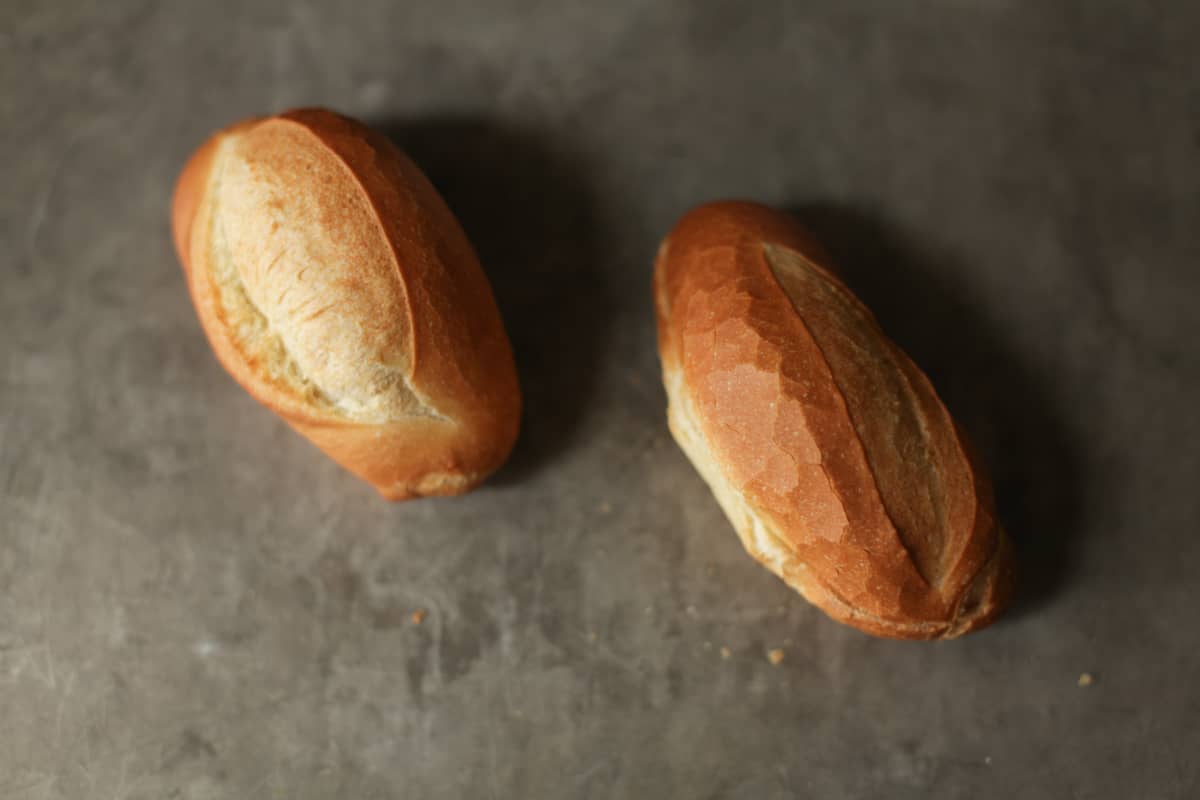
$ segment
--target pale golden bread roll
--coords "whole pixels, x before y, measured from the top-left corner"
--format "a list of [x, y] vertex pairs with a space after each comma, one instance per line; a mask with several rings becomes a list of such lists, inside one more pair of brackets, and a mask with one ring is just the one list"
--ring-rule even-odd
[[247, 391], [332, 457], [390, 499], [461, 493], [475, 486], [507, 459], [519, 428], [520, 396], [510, 345], [487, 280], [458, 222], [420, 170], [390, 141], [360, 123], [322, 109], [306, 109], [237, 124], [212, 136], [192, 157], [178, 180], [172, 215], [174, 237], [198, 316], [220, 362]]
[[1011, 543], [996, 520], [989, 480], [925, 375], [882, 332], [873, 316], [832, 272], [822, 251], [791, 217], [760, 205], [730, 202], [702, 206], [683, 216], [661, 247], [654, 272], [660, 349], [673, 435], [714, 492], [749, 553], [835, 619], [881, 637], [922, 639], [954, 637], [989, 623], [1010, 600], [1015, 582]]

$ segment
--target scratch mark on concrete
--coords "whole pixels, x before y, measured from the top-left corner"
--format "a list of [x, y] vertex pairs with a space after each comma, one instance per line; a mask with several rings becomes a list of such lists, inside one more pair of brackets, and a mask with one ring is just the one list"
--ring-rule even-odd
[[37, 242], [46, 217], [50, 201], [57, 185], [62, 166], [68, 153], [64, 152], [53, 164], [50, 176], [46, 183], [45, 187], [33, 209], [27, 230], [26, 247], [26, 253], [31, 271], [38, 266], [40, 259]]
[[489, 796], [494, 800], [498, 797], [498, 783], [496, 767], [496, 763], [497, 755], [496, 751], [495, 734], [494, 715], [490, 705], [487, 715], [488, 747], [488, 776]]
[[57, 688], [57, 673], [53, 653], [48, 642], [21, 646], [10, 649], [4, 654], [13, 660], [7, 670], [10, 680], [17, 680], [27, 673], [46, 689], [53, 690]]
[[625, 656], [616, 652], [602, 640], [598, 640], [592, 643], [593, 652], [600, 656], [600, 660], [610, 664], [635, 675], [638, 673], [638, 658], [631, 656]]
[[96, 509], [94, 510], [96, 520], [115, 533], [124, 536], [136, 536], [140, 534], [140, 530], [131, 524], [119, 519], [103, 509]]
[[117, 785], [113, 794], [113, 800], [126, 800], [130, 795], [130, 793], [141, 779], [140, 777], [136, 777], [131, 781], [128, 780], [128, 766], [133, 754], [127, 754], [121, 757]]
[[89, 800], [94, 796], [96, 787], [96, 780], [91, 770], [91, 748], [89, 740], [85, 737], [84, 742], [84, 757], [86, 760], [77, 760], [75, 764], [88, 782], [88, 790], [85, 800]]
[[586, 784], [589, 779], [598, 772], [609, 764], [612, 759], [606, 756], [599, 759], [591, 766], [578, 775], [575, 780], [576, 786], [581, 787]]
[[54, 743], [56, 747], [60, 744], [62, 736], [62, 725], [67, 702], [73, 690], [75, 684], [76, 674], [72, 672], [68, 674], [64, 682], [63, 690], [59, 694], [58, 702], [56, 707], [54, 733]]
[[425, 603], [430, 610], [433, 623], [432, 630], [433, 634], [430, 650], [430, 664], [434, 686], [440, 689], [444, 684], [442, 669], [441, 655], [445, 624], [445, 616], [441, 608], [436, 602]]

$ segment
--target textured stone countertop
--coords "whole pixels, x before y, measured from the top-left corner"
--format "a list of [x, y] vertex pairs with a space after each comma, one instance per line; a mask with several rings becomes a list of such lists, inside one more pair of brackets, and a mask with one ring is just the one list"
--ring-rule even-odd
[[[0, 743], [1, 798], [966, 798], [1194, 798], [1200, 796], [1200, 213], [1200, 7], [1187, 3], [1015, 0], [740, 2], [176, 2], [6, 0], [0, 8]], [[1024, 569], [1021, 605], [995, 628], [950, 644], [879, 641], [832, 623], [745, 556], [709, 492], [667, 435], [648, 284], [657, 241], [689, 205], [730, 195], [793, 208], [832, 249], [849, 281], [937, 384], [994, 469], [1003, 518], [1018, 543]], [[325, 104], [375, 123], [407, 147], [442, 190], [479, 249], [512, 333], [529, 412], [514, 459], [487, 487], [465, 498], [387, 505], [248, 398], [215, 364], [191, 309], [166, 228], [171, 185], [185, 157], [212, 129], [245, 116], [306, 104]]]

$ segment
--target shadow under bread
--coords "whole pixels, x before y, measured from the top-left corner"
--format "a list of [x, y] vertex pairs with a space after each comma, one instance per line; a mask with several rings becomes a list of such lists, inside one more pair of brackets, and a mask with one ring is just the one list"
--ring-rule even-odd
[[569, 446], [595, 392], [596, 367], [611, 324], [612, 292], [601, 269], [604, 248], [583, 158], [542, 134], [476, 115], [409, 119], [374, 119], [369, 123], [406, 151], [427, 175], [462, 224], [491, 283], [513, 347], [523, 397], [522, 428], [511, 457], [489, 482], [499, 486], [524, 481]]

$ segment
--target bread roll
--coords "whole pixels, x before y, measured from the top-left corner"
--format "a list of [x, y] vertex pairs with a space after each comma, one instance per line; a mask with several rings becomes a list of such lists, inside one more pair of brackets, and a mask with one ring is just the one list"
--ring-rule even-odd
[[191, 158], [177, 183], [172, 216], [174, 237], [200, 321], [221, 364], [253, 396], [337, 461], [391, 499], [461, 493], [475, 486], [505, 460], [519, 431], [520, 395], [510, 346], [486, 277], [456, 219], [419, 169], [386, 138], [357, 122], [325, 110], [305, 109], [241, 123], [215, 134]]
[[986, 625], [1003, 609], [1013, 592], [1014, 566], [1011, 544], [996, 519], [989, 481], [925, 375], [882, 332], [873, 316], [833, 273], [823, 252], [789, 216], [757, 204], [728, 202], [702, 206], [685, 215], [659, 249], [654, 282], [660, 347], [672, 434], [713, 491], [750, 554], [833, 618], [875, 635], [911, 639], [951, 638]]

